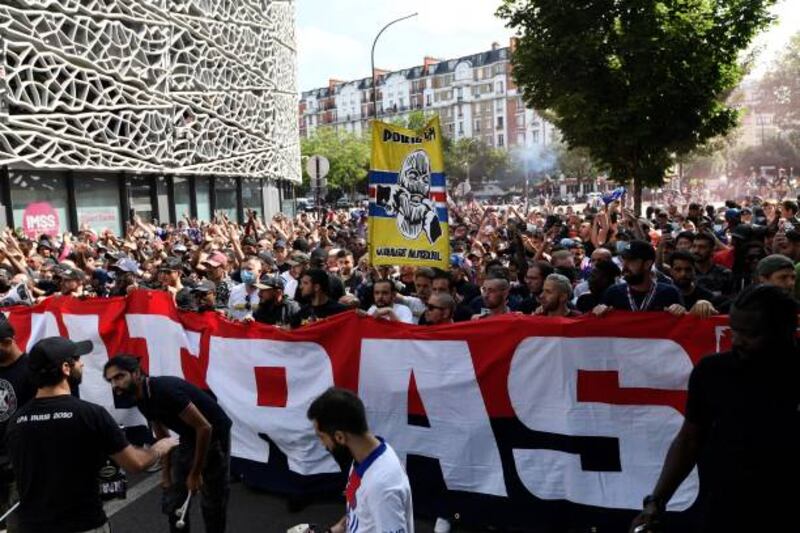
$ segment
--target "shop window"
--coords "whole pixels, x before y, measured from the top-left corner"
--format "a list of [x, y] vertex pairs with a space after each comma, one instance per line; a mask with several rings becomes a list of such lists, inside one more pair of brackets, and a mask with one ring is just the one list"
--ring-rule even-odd
[[215, 180], [215, 210], [225, 213], [231, 221], [237, 221], [236, 179], [229, 177], [217, 177]]
[[122, 178], [118, 175], [87, 174], [79, 177], [75, 177], [74, 182], [78, 221], [80, 227], [87, 226], [99, 234], [108, 228], [118, 235], [122, 235], [122, 225], [123, 217], [120, 208], [120, 192], [119, 185]]
[[15, 226], [22, 228], [26, 235], [32, 238], [36, 238], [40, 235], [45, 234], [55, 236], [67, 231], [69, 225], [68, 218], [66, 181], [65, 173], [41, 171], [10, 171], [9, 176], [12, 208]]

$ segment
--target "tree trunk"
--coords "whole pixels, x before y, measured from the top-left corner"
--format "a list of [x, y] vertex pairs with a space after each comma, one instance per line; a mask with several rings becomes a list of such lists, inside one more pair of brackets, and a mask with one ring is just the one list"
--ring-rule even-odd
[[642, 198], [643, 186], [641, 178], [637, 176], [633, 176], [633, 181], [634, 205], [634, 212], [637, 217], [640, 217], [642, 213]]

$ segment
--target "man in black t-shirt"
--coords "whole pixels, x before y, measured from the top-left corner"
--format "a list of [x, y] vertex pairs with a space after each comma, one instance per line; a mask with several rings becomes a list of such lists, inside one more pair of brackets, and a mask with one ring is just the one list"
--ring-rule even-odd
[[310, 302], [303, 306], [294, 319], [293, 328], [349, 310], [346, 306], [330, 298], [330, 282], [328, 274], [320, 269], [310, 269], [301, 276], [299, 289], [303, 297]]
[[689, 381], [685, 420], [670, 448], [659, 479], [652, 493], [644, 499], [644, 510], [633, 524], [652, 524], [660, 520], [671, 497], [695, 465], [699, 465], [702, 532], [744, 533], [795, 530], [787, 520], [786, 510], [791, 510], [800, 498], [800, 453], [800, 357], [796, 337], [798, 320], [795, 301], [777, 287], [762, 285], [748, 287], [734, 302], [730, 315], [730, 325], [733, 335], [733, 349], [729, 352], [708, 356], [702, 359], [692, 371]]
[[[16, 487], [7, 448], [5, 444], [5, 436], [8, 422], [18, 409], [28, 403], [36, 395], [36, 388], [31, 380], [28, 365], [28, 358], [17, 345], [14, 338], [15, 331], [4, 315], [0, 313], [0, 514], [4, 514], [18, 499]], [[18, 531], [16, 517], [13, 513], [7, 520], [7, 530], [11, 533]]]
[[716, 306], [725, 303], [721, 297], [715, 298], [714, 294], [704, 288], [697, 286], [696, 281], [695, 259], [693, 255], [687, 252], [675, 251], [670, 257], [668, 262], [670, 265], [673, 282], [679, 290], [684, 301], [684, 305], [690, 314], [706, 317], [719, 313]]
[[653, 277], [652, 267], [656, 257], [655, 251], [651, 244], [645, 241], [635, 240], [630, 242], [621, 254], [623, 262], [623, 267], [622, 271], [625, 282], [613, 285], [604, 293], [601, 303], [592, 311], [597, 315], [602, 315], [612, 309], [628, 311], [660, 311], [665, 310], [675, 314], [681, 314], [685, 313], [681, 296], [677, 289], [672, 285], [655, 281]]
[[226, 512], [229, 493], [230, 457], [230, 430], [232, 422], [211, 395], [182, 379], [170, 376], [150, 377], [145, 375], [134, 356], [118, 355], [109, 359], [104, 368], [104, 376], [112, 385], [115, 396], [136, 404], [143, 416], [149, 421], [156, 436], [165, 437], [172, 431], [180, 435], [180, 445], [163, 459], [162, 484], [164, 488], [163, 512], [169, 517], [170, 532], [188, 531], [188, 519], [184, 530], [178, 530], [176, 513], [184, 503], [189, 492], [202, 494], [202, 512], [206, 533], [224, 533], [226, 525]]
[[161, 439], [147, 450], [133, 448], [109, 413], [101, 407], [72, 396], [70, 386], [80, 384], [83, 367], [80, 357], [93, 349], [90, 341], [76, 343], [62, 337], [49, 337], [41, 340], [34, 345], [29, 354], [29, 369], [37, 390], [35, 398], [15, 413], [8, 426], [6, 439], [20, 496], [20, 506], [16, 512], [20, 530], [24, 533], [71, 533], [91, 531], [110, 531], [100, 496], [98, 473], [109, 456], [126, 471], [139, 472], [150, 466], [177, 444], [175, 439]]

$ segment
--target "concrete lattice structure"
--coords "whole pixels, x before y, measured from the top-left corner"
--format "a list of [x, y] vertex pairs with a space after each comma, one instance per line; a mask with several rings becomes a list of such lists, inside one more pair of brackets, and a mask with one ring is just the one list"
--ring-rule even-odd
[[300, 180], [300, 158], [297, 125], [296, 61], [293, 0], [4, 0], [0, 6], [0, 166], [35, 169], [136, 172], [157, 174]]

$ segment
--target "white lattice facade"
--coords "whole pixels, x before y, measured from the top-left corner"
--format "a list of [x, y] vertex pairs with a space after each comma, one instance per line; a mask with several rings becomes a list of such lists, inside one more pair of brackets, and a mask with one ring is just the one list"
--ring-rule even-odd
[[297, 119], [296, 62], [293, 0], [2, 0], [0, 7], [0, 165], [12, 168], [144, 173], [301, 181]]

